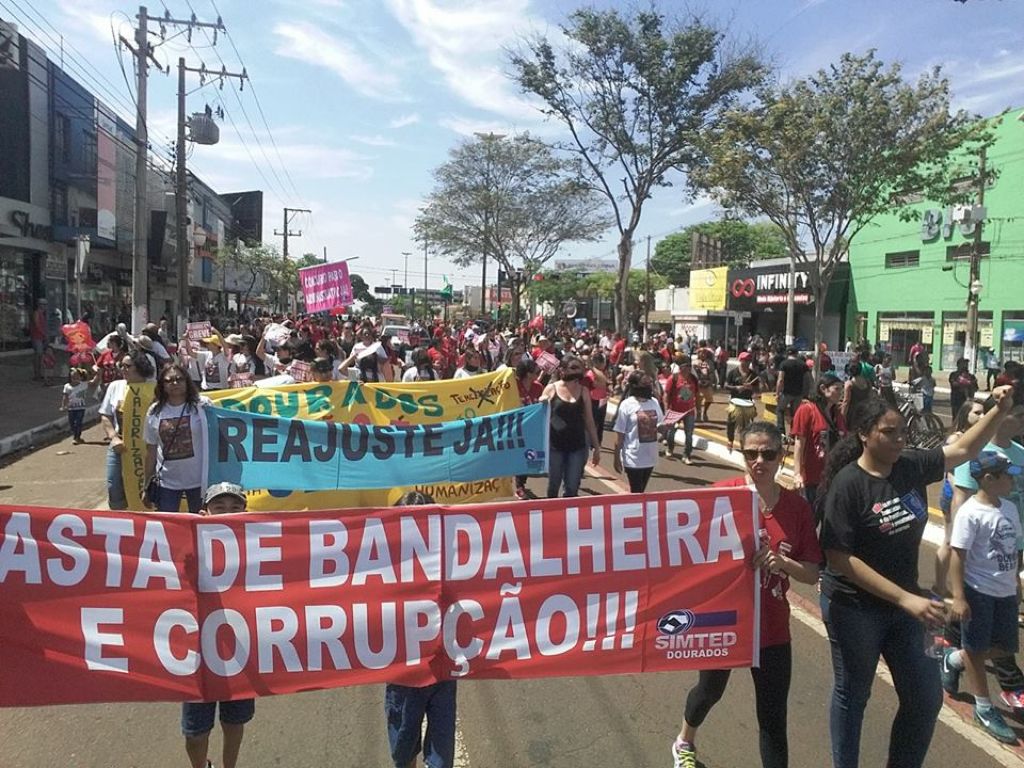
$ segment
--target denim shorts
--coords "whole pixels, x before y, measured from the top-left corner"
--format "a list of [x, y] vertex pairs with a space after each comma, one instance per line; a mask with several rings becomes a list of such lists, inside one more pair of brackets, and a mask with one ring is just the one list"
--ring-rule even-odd
[[977, 591], [965, 585], [964, 590], [966, 600], [970, 609], [970, 618], [962, 623], [962, 646], [965, 650], [976, 653], [983, 653], [993, 648], [997, 648], [1009, 654], [1017, 653], [1018, 647], [1018, 604], [1016, 595], [999, 598], [990, 596]]
[[197, 737], [207, 734], [213, 729], [215, 714], [219, 703], [220, 711], [220, 719], [222, 723], [232, 725], [243, 725], [249, 722], [253, 718], [255, 710], [255, 699], [242, 699], [238, 700], [217, 702], [187, 702], [182, 705], [181, 727], [183, 735], [187, 737]]

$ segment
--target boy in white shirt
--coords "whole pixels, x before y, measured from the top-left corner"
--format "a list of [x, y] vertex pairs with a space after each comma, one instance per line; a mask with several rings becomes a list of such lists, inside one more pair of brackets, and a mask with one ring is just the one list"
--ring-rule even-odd
[[1016, 737], [990, 699], [985, 667], [986, 658], [1016, 653], [1018, 642], [1018, 569], [1021, 534], [1021, 524], [1016, 506], [1004, 498], [1014, 490], [1014, 476], [1021, 474], [1021, 468], [994, 451], [984, 451], [970, 465], [970, 473], [978, 485], [978, 491], [959, 508], [954, 521], [951, 541], [950, 584], [953, 596], [951, 618], [962, 622], [962, 650], [948, 651], [943, 658], [942, 669], [943, 688], [954, 693], [958, 688], [960, 671], [966, 671], [968, 684], [975, 697], [974, 720], [1000, 742], [1016, 744]]

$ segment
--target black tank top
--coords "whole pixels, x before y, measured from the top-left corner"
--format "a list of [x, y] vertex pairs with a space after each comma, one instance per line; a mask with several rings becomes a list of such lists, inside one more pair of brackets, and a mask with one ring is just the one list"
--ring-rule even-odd
[[550, 443], [552, 450], [563, 451], [573, 451], [586, 447], [586, 433], [583, 406], [582, 391], [580, 397], [574, 402], [563, 400], [556, 393], [551, 400]]

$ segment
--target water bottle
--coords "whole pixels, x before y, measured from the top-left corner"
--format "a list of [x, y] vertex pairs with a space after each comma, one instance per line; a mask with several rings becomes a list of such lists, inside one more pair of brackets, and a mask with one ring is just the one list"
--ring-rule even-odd
[[[932, 625], [926, 623], [924, 626], [923, 643], [923, 651], [926, 656], [933, 659], [938, 659], [942, 657], [946, 648], [944, 637], [944, 624]], [[930, 592], [927, 596], [929, 600], [936, 602], [943, 602], [939, 596]]]

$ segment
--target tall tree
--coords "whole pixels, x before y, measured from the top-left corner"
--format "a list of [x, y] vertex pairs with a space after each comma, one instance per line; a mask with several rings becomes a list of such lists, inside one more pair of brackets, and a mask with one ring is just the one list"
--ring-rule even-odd
[[566, 126], [570, 138], [556, 146], [577, 156], [591, 183], [610, 203], [618, 233], [618, 280], [615, 287], [616, 323], [620, 331], [627, 331], [627, 292], [632, 259], [632, 242], [641, 219], [642, 207], [658, 186], [670, 186], [672, 171], [688, 172], [697, 161], [699, 135], [717, 123], [723, 111], [761, 79], [764, 68], [756, 56], [749, 53], [726, 55], [721, 31], [697, 17], [679, 26], [667, 29], [664, 17], [655, 11], [639, 11], [625, 18], [616, 11], [575, 10], [562, 30], [566, 42], [557, 50], [544, 35], [525, 41], [523, 50], [511, 54], [512, 73], [523, 91], [540, 97], [543, 112]]
[[500, 268], [507, 274], [512, 296], [512, 317], [518, 322], [521, 287], [567, 242], [593, 240], [608, 227], [601, 198], [581, 181], [575, 163], [556, 157], [550, 148], [524, 133], [507, 138], [490, 134], [460, 144], [450, 151], [448, 161], [434, 171], [435, 186], [414, 225], [417, 239], [462, 267], [488, 258], [495, 271]]
[[824, 301], [832, 276], [855, 236], [878, 215], [895, 212], [907, 220], [914, 215], [913, 202], [922, 199], [950, 202], [962, 201], [973, 194], [973, 186], [953, 183], [973, 174], [977, 151], [993, 139], [987, 125], [962, 111], [951, 114], [949, 84], [937, 68], [921, 76], [915, 85], [904, 80], [899, 64], [885, 66], [872, 51], [863, 56], [844, 54], [838, 63], [792, 84], [763, 88], [757, 104], [729, 112], [720, 124], [706, 134], [709, 162], [695, 177], [728, 208], [767, 218], [782, 232], [793, 258], [808, 265], [815, 308], [815, 349], [821, 342]]
[[687, 227], [680, 232], [667, 235], [657, 243], [651, 261], [651, 269], [666, 278], [671, 285], [689, 286], [693, 235], [697, 233], [708, 235], [720, 241], [724, 261], [728, 266], [735, 267], [747, 266], [753, 261], [783, 257], [789, 253], [783, 233], [771, 222], [749, 222], [737, 219], [722, 219], [715, 221], [704, 222]]

